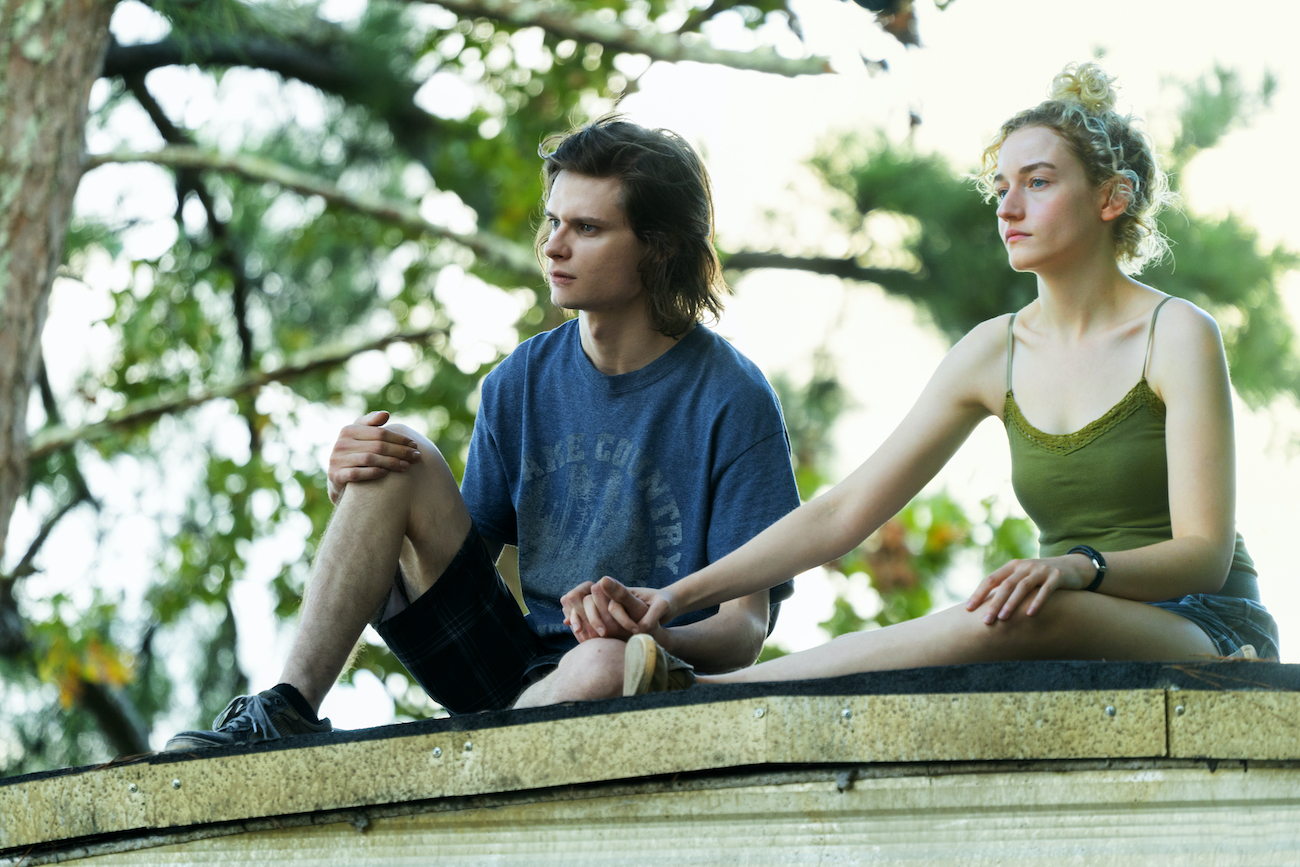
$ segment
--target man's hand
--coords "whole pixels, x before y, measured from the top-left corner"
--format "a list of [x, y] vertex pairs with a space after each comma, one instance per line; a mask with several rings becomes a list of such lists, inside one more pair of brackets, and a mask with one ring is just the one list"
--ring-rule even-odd
[[564, 623], [570, 627], [574, 635], [580, 643], [591, 638], [599, 637], [595, 627], [591, 623], [585, 612], [585, 604], [590, 597], [594, 582], [587, 581], [580, 584], [562, 596], [560, 600], [561, 606], [565, 616]]
[[332, 503], [337, 504], [347, 483], [382, 478], [390, 471], [403, 472], [421, 458], [417, 443], [408, 437], [382, 427], [389, 419], [389, 412], [375, 410], [342, 429], [331, 453], [327, 475], [329, 495]]
[[650, 609], [641, 595], [656, 592], [642, 588], [631, 589], [607, 575], [598, 582], [583, 582], [561, 598], [561, 606], [565, 613], [565, 621], [580, 642], [597, 637], [626, 640], [638, 631], [637, 623]]

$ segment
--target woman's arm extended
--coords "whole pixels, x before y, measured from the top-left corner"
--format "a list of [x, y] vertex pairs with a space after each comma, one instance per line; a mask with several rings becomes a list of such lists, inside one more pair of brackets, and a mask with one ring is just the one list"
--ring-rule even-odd
[[[1222, 588], [1232, 561], [1235, 539], [1235, 492], [1233, 423], [1230, 385], [1221, 339], [1213, 319], [1190, 303], [1176, 299], [1166, 306], [1158, 320], [1147, 381], [1167, 406], [1165, 427], [1172, 539], [1129, 551], [1102, 552], [1109, 568], [1097, 592], [1138, 601], [1157, 601], [1194, 593], [1216, 593]], [[1021, 605], [1025, 614], [1034, 615], [1056, 589], [1080, 590], [1092, 583], [1096, 568], [1087, 556], [1078, 554], [1010, 562], [986, 577], [965, 604], [970, 611], [991, 600], [985, 620], [1008, 619]]]
[[1004, 394], [1006, 316], [979, 325], [949, 352], [908, 414], [881, 446], [846, 479], [825, 494], [800, 507], [727, 556], [659, 591], [641, 591], [651, 606], [637, 627], [646, 632], [682, 613], [713, 605], [775, 586], [797, 574], [846, 554], [899, 510], [938, 472], [981, 420], [1001, 407]]

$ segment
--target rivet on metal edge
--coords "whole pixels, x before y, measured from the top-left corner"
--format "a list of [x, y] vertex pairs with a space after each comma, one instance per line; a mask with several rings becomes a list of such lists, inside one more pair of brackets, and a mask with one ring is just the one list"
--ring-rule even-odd
[[128, 787], [129, 792], [133, 793], [133, 794], [138, 792], [138, 786], [135, 782], [131, 782]]
[[468, 752], [472, 751], [472, 744], [470, 741], [466, 741], [464, 745], [464, 752]]
[[172, 784], [171, 783], [173, 789], [180, 789], [182, 784], [179, 778], [175, 778], [177, 779], [173, 779]]
[[852, 719], [852, 712], [850, 708], [844, 708], [841, 712], [841, 717], [847, 720]]
[[1181, 716], [1185, 714], [1186, 708], [1182, 705], [1176, 706], [1174, 711], [1176, 716]]
[[432, 752], [433, 758], [440, 758], [442, 755], [442, 749], [439, 747], [435, 747]]
[[762, 718], [765, 714], [765, 708], [759, 707], [754, 709], [754, 718]]
[[1113, 706], [1107, 706], [1105, 709], [1105, 714], [1112, 717], [1116, 715], [1116, 708]]

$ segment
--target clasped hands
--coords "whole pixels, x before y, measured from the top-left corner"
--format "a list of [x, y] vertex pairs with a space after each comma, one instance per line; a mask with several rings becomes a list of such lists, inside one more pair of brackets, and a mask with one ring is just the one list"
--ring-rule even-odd
[[595, 638], [626, 640], [635, 634], [646, 633], [659, 640], [664, 628], [661, 624], [677, 615], [672, 609], [672, 597], [667, 591], [647, 588], [629, 588], [612, 577], [606, 576], [595, 582], [584, 582], [562, 596], [560, 602], [565, 615], [564, 622], [568, 625], [579, 642]]

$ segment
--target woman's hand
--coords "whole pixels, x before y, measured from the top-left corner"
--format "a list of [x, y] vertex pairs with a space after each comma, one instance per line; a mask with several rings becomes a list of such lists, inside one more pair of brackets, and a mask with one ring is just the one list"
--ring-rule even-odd
[[973, 611], [988, 603], [984, 619], [985, 624], [1008, 619], [1023, 602], [1030, 600], [1024, 612], [1026, 616], [1032, 616], [1040, 610], [1049, 596], [1058, 589], [1081, 590], [1090, 584], [1095, 574], [1095, 568], [1090, 558], [1082, 554], [1071, 554], [1058, 557], [1020, 560], [1012, 560], [985, 578], [964, 605], [968, 611]]
[[346, 485], [351, 482], [382, 478], [390, 471], [403, 472], [420, 459], [417, 443], [408, 437], [382, 427], [389, 419], [387, 411], [375, 411], [364, 416], [342, 429], [330, 455], [327, 474], [329, 495], [332, 503], [337, 504]]
[[662, 629], [664, 624], [672, 620], [680, 614], [671, 586], [660, 589], [636, 588], [633, 592], [646, 606], [643, 613], [633, 625], [634, 632], [652, 634], [657, 630]]
[[671, 617], [655, 617], [655, 612], [665, 610], [664, 591], [647, 588], [629, 588], [611, 577], [605, 576], [598, 582], [584, 582], [560, 598], [566, 622], [580, 642], [597, 637], [626, 640], [638, 632], [656, 635], [661, 630], [660, 621]]

